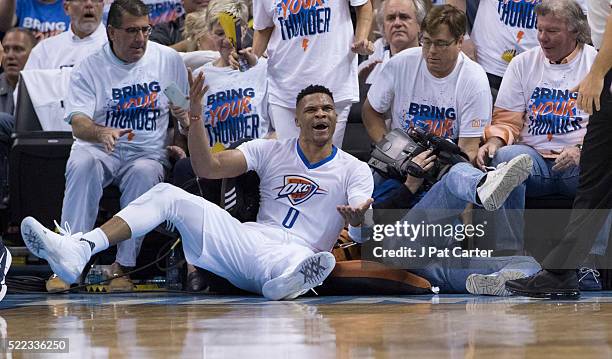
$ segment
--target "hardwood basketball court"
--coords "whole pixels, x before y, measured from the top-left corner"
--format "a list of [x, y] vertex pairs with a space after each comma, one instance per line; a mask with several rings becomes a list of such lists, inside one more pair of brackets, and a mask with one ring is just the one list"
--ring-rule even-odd
[[0, 328], [2, 336], [11, 340], [57, 338], [67, 338], [69, 342], [68, 354], [5, 354], [11, 357], [132, 358], [388, 358], [545, 358], [573, 357], [582, 358], [612, 358], [612, 292], [584, 293], [580, 301], [551, 301], [512, 297], [492, 297], [460, 295], [439, 295], [364, 297], [307, 297], [289, 302], [270, 302], [260, 297], [164, 294], [160, 293], [118, 294], [80, 294], [58, 295], [10, 294], [0, 303]]

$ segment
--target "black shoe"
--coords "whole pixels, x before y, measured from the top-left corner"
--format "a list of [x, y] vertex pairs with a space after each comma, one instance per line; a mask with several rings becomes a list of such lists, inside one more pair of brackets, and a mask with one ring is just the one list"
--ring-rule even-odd
[[186, 286], [187, 291], [192, 292], [200, 292], [209, 289], [204, 277], [197, 269], [196, 271], [189, 273], [187, 277]]
[[532, 276], [520, 279], [512, 280], [506, 282], [506, 289], [517, 295], [537, 298], [560, 299], [577, 299], [581, 296], [578, 286], [578, 279], [575, 271], [566, 271], [560, 274], [547, 271], [548, 270], [542, 270]]

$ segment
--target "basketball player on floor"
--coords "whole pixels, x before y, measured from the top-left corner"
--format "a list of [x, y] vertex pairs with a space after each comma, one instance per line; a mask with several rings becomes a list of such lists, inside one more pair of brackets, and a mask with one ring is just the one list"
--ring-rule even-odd
[[190, 74], [190, 114], [189, 149], [192, 154], [192, 164], [197, 176], [211, 178], [234, 177], [253, 169], [261, 178], [260, 190], [261, 196], [260, 208], [256, 222], [241, 223], [216, 205], [168, 184], [160, 183], [134, 201], [101, 227], [87, 233], [61, 236], [45, 228], [32, 217], [25, 218], [20, 227], [25, 243], [34, 254], [47, 260], [56, 274], [69, 283], [75, 282], [91, 256], [130, 237], [144, 235], [166, 220], [172, 222], [180, 232], [186, 257], [189, 262], [222, 276], [241, 289], [261, 294], [271, 300], [293, 299], [321, 283], [331, 272], [336, 262], [330, 251], [346, 221], [350, 224], [349, 231], [354, 240], [361, 241], [359, 227], [372, 201], [373, 182], [370, 170], [366, 164], [332, 145], [337, 116], [332, 93], [323, 86], [307, 86], [296, 98], [297, 117], [296, 123], [300, 130], [299, 138], [280, 140], [257, 139], [243, 144], [236, 149], [212, 154], [201, 117], [204, 76], [200, 73], [194, 80]]

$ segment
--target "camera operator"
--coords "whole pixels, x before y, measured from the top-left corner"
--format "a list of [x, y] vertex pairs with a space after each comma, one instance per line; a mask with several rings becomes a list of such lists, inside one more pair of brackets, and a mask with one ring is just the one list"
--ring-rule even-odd
[[[489, 172], [483, 172], [467, 161], [458, 161], [440, 178], [438, 174], [430, 173], [440, 167], [441, 158], [449, 155], [435, 148], [428, 149], [415, 155], [406, 151], [417, 147], [402, 130], [396, 129], [387, 134], [376, 146], [370, 164], [390, 178], [404, 176], [403, 185], [394, 190], [387, 200], [375, 202], [374, 209], [411, 209], [399, 223], [419, 224], [417, 223], [451, 225], [470, 202], [491, 211], [500, 207], [509, 193], [526, 179], [533, 164], [531, 159], [528, 155], [519, 156]], [[410, 271], [427, 279], [443, 293], [465, 293], [493, 295], [512, 295], [505, 288], [505, 281], [525, 277], [535, 273], [541, 268], [532, 257], [519, 256], [507, 257], [483, 257], [452, 258], [448, 257], [422, 262], [412, 262]], [[458, 244], [454, 238], [422, 237], [415, 241], [405, 241], [398, 237], [387, 237], [384, 248], [396, 249], [400, 245], [410, 246], [418, 252], [428, 246], [453, 249]], [[438, 179], [426, 193], [422, 190], [430, 183], [432, 178]], [[381, 169], [388, 167], [386, 173]]]
[[445, 209], [458, 210], [457, 215], [471, 202], [492, 212], [502, 206], [509, 193], [528, 177], [533, 163], [528, 155], [519, 156], [506, 163], [501, 164], [487, 172], [482, 171], [463, 158], [452, 159], [453, 152], [431, 145], [441, 137], [431, 135], [429, 142], [423, 143], [414, 141], [414, 130], [407, 134], [399, 129], [394, 129], [381, 141], [376, 145], [369, 163], [383, 178], [399, 180], [404, 184], [394, 190], [389, 198], [374, 203], [374, 208], [383, 209]]
[[[465, 14], [453, 6], [443, 5], [432, 9], [425, 18], [422, 24], [421, 48], [406, 49], [391, 58], [382, 69], [373, 84], [363, 107], [363, 122], [372, 141], [378, 143], [388, 131], [384, 121], [386, 112], [391, 111], [391, 129], [399, 128], [405, 130], [416, 127], [426, 128], [430, 133], [452, 140], [466, 153], [471, 161], [475, 159], [478, 149], [479, 142], [485, 126], [491, 121], [492, 101], [486, 75], [483, 69], [461, 52], [466, 20]], [[386, 200], [392, 191], [400, 186], [399, 182], [387, 181], [383, 182], [375, 176], [375, 200]]]

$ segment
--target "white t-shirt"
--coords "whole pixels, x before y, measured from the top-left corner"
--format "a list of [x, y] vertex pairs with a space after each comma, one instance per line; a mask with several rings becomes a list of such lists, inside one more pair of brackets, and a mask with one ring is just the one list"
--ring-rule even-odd
[[374, 182], [368, 165], [336, 147], [330, 156], [314, 164], [310, 164], [299, 147], [297, 138], [282, 140], [254, 140], [237, 147], [245, 156], [249, 170], [255, 170], [260, 178], [260, 189], [261, 199], [257, 222], [263, 224], [283, 229], [290, 234], [301, 239], [315, 252], [331, 250], [344, 224], [343, 217], [335, 210], [338, 205], [359, 206], [372, 196]]
[[[138, 62], [127, 64], [119, 59], [113, 54], [109, 44], [105, 45], [101, 50], [83, 60], [72, 72], [66, 110], [68, 122], [73, 114], [80, 113], [86, 115], [99, 125], [113, 128], [132, 129], [134, 136], [124, 136], [119, 139], [117, 148], [149, 153], [165, 153], [164, 147], [167, 134], [169, 113], [167, 97], [163, 93], [163, 89], [175, 82], [184, 93], [188, 94], [187, 70], [180, 56], [171, 48], [149, 41], [145, 54]], [[102, 147], [99, 143], [92, 144], [78, 138], [74, 145], [92, 145]]]
[[428, 70], [422, 55], [422, 47], [405, 49], [394, 56], [385, 64], [368, 93], [368, 100], [373, 109], [380, 113], [386, 113], [390, 108], [392, 112], [391, 129], [400, 128], [405, 130], [417, 125], [426, 128], [436, 135], [455, 140], [461, 137], [480, 137], [486, 125], [490, 122], [492, 109], [492, 99], [486, 75], [482, 68], [462, 53], [460, 53], [454, 69], [449, 75], [443, 78], [436, 78]]
[[591, 46], [585, 45], [583, 50], [570, 62], [566, 64], [550, 64], [540, 47], [528, 51], [516, 57], [510, 64], [501, 84], [496, 101], [496, 107], [516, 112], [525, 112], [525, 124], [521, 132], [518, 142], [528, 145], [541, 152], [547, 152], [551, 150], [559, 151], [565, 147], [581, 143], [586, 131], [589, 115], [579, 110], [576, 105], [577, 92], [570, 93], [569, 90], [579, 84], [589, 71], [597, 54], [596, 50]]
[[357, 55], [350, 50], [354, 37], [349, 5], [358, 6], [365, 4], [368, 0], [340, 0], [328, 1], [316, 0], [310, 1], [258, 0], [253, 3], [254, 29], [259, 30], [274, 27], [267, 49], [268, 55], [269, 89], [270, 103], [290, 108], [295, 108], [295, 100], [301, 90], [311, 84], [324, 85], [332, 91], [336, 103], [343, 101], [357, 102], [359, 98], [357, 71]]
[[212, 63], [208, 63], [196, 70], [194, 74], [204, 71], [205, 77], [205, 83], [210, 87], [204, 96], [203, 105], [203, 118], [211, 147], [217, 150], [225, 149], [232, 143], [247, 137], [254, 138], [262, 138], [267, 134], [269, 125], [267, 110], [267, 61], [262, 57], [257, 65], [245, 72], [234, 70], [230, 67], [215, 67]]
[[587, 19], [589, 23], [591, 31], [591, 36], [594, 46], [598, 49], [601, 47], [603, 39], [603, 35], [606, 25], [607, 19], [612, 9], [612, 0], [587, 0], [588, 14]]
[[65, 115], [65, 107], [72, 67], [65, 67], [60, 69], [53, 69], [31, 70], [21, 72], [21, 78], [25, 85], [40, 124], [43, 131], [55, 131], [72, 132], [71, 126], [64, 121]]
[[[523, 52], [538, 46], [535, 7], [542, 0], [480, 0], [472, 31], [470, 35], [477, 49], [477, 60], [488, 73], [502, 77], [509, 63], [513, 57]], [[577, 1], [586, 13], [585, 0]]]
[[102, 46], [108, 42], [105, 27], [101, 23], [96, 30], [90, 35], [82, 39], [75, 35], [71, 29], [60, 34], [46, 39], [42, 41], [33, 48], [25, 65], [24, 70], [40, 69], [59, 69], [65, 67], [73, 67], [86, 57], [98, 51]]
[[199, 51], [185, 52], [179, 52], [179, 54], [182, 58], [187, 68], [196, 69], [212, 61], [217, 60], [220, 56], [219, 52], [215, 51], [203, 50]]

